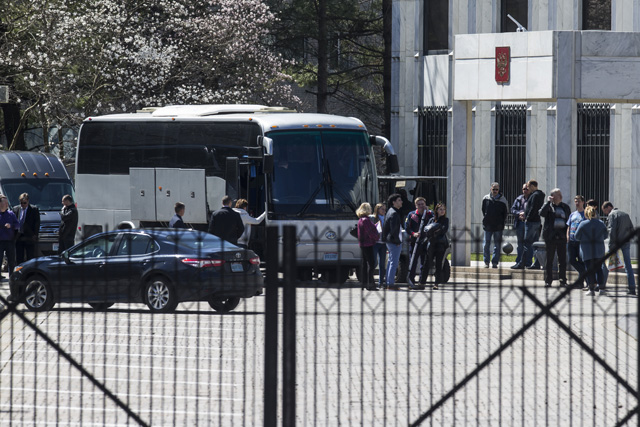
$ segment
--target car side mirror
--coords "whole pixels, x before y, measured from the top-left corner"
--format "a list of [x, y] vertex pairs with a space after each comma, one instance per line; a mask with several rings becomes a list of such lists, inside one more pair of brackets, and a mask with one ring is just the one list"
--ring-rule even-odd
[[70, 260], [69, 255], [67, 251], [63, 251], [61, 255], [66, 264], [72, 264]]

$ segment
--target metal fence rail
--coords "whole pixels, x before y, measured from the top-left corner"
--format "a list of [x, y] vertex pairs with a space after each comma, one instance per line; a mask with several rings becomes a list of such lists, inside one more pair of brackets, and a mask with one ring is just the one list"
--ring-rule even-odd
[[[511, 264], [503, 261], [498, 269], [483, 269], [476, 263], [469, 267], [453, 267], [450, 279], [436, 290], [431, 289], [433, 275], [428, 275], [427, 290], [410, 290], [403, 284], [399, 290], [364, 291], [353, 270], [343, 284], [340, 274], [300, 281], [296, 269], [295, 249], [298, 230], [286, 226], [281, 239], [276, 229], [268, 229], [265, 294], [243, 299], [235, 310], [224, 313], [213, 311], [207, 302], [183, 302], [171, 313], [153, 313], [142, 303], [120, 303], [97, 311], [82, 303], [59, 303], [46, 312], [28, 312], [22, 302], [9, 302], [7, 280], [0, 282], [0, 287], [0, 381], [0, 417], [5, 425], [63, 424], [68, 425], [451, 425], [638, 425], [639, 359], [636, 326], [640, 299], [627, 295], [627, 275], [611, 271], [607, 283], [608, 296], [588, 296], [579, 289], [545, 288], [541, 271], [508, 269]], [[482, 243], [481, 232], [473, 232], [472, 252], [478, 252]], [[638, 231], [628, 240], [639, 246]], [[453, 229], [452, 240], [462, 234]], [[580, 279], [571, 271], [572, 283]]]

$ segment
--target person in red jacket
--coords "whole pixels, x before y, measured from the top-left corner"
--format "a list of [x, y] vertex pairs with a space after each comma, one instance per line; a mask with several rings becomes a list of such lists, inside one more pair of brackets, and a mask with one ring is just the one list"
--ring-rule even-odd
[[374, 277], [375, 261], [375, 257], [373, 248], [379, 238], [379, 234], [375, 226], [369, 217], [372, 213], [372, 209], [370, 203], [362, 203], [356, 212], [359, 219], [357, 224], [358, 240], [362, 255], [361, 272], [361, 278], [362, 284], [367, 290], [374, 291], [378, 290], [375, 284]]

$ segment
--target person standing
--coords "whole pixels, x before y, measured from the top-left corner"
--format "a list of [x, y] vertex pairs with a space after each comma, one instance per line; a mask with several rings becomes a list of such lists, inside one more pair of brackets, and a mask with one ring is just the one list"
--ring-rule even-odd
[[524, 215], [525, 226], [524, 249], [520, 265], [515, 269], [521, 269], [525, 268], [537, 270], [538, 266], [533, 264], [533, 244], [539, 239], [541, 226], [541, 220], [539, 212], [545, 200], [545, 193], [538, 189], [538, 183], [534, 180], [530, 180], [527, 184], [530, 194], [526, 204]]
[[10, 276], [16, 264], [16, 258], [15, 235], [19, 229], [20, 225], [18, 220], [14, 213], [9, 209], [9, 205], [7, 197], [0, 193], [0, 265], [2, 265], [5, 255], [7, 259], [8, 276]]
[[542, 235], [545, 242], [546, 253], [544, 277], [545, 287], [550, 287], [553, 281], [553, 269], [554, 259], [556, 255], [558, 260], [559, 278], [560, 286], [567, 287], [566, 268], [567, 244], [567, 221], [571, 214], [570, 207], [562, 201], [562, 194], [560, 188], [554, 188], [551, 192], [546, 203], [542, 207], [539, 212], [540, 217], [545, 219]]
[[574, 236], [580, 244], [581, 257], [584, 261], [587, 272], [587, 282], [589, 289], [586, 295], [593, 296], [598, 289], [599, 291], [599, 296], [606, 295], [604, 274], [602, 268], [597, 265], [605, 255], [605, 251], [604, 242], [607, 236], [607, 229], [603, 222], [597, 219], [597, 212], [595, 207], [591, 206], [587, 206], [585, 210], [585, 219], [579, 225]]
[[384, 203], [378, 203], [375, 207], [375, 211], [372, 220], [380, 236], [373, 249], [376, 259], [376, 263], [379, 269], [379, 287], [382, 288], [386, 285], [386, 264], [387, 260], [386, 257], [387, 249], [386, 245], [382, 240], [382, 229], [386, 212], [386, 207]]
[[[483, 250], [483, 257], [485, 268], [489, 268], [490, 261], [493, 268], [498, 268], [498, 264], [500, 260], [502, 235], [508, 214], [508, 203], [505, 197], [500, 192], [500, 184], [494, 181], [491, 185], [490, 193], [483, 198], [482, 204], [484, 239]], [[494, 243], [493, 258], [490, 255], [492, 238]]]
[[188, 229], [186, 225], [183, 220], [183, 217], [185, 213], [186, 207], [184, 203], [180, 202], [176, 202], [174, 208], [175, 214], [171, 219], [169, 223], [169, 228]]
[[38, 240], [40, 225], [40, 213], [38, 207], [30, 204], [28, 193], [22, 193], [19, 198], [20, 205], [14, 207], [13, 211], [20, 223], [20, 227], [16, 242], [16, 263], [20, 264], [35, 257]]
[[251, 226], [259, 224], [263, 221], [266, 215], [266, 211], [264, 212], [256, 218], [253, 217], [247, 212], [248, 202], [246, 199], [237, 199], [235, 207], [233, 210], [239, 214], [242, 220], [243, 224], [245, 228], [243, 233], [238, 240], [238, 245], [248, 250], [249, 241], [251, 236]]
[[511, 208], [511, 213], [515, 216], [514, 227], [517, 239], [517, 254], [515, 264], [510, 268], [517, 269], [521, 264], [522, 257], [524, 250], [524, 232], [525, 228], [524, 217], [524, 212], [529, 195], [529, 190], [526, 182], [524, 183], [522, 189], [522, 194], [517, 197]]
[[357, 225], [358, 240], [362, 255], [361, 268], [361, 278], [363, 287], [371, 291], [378, 291], [374, 279], [375, 257], [373, 248], [379, 238], [379, 234], [370, 218], [372, 211], [371, 207], [369, 203], [362, 203], [356, 212], [359, 219]]
[[[410, 236], [410, 262], [413, 261], [410, 266], [409, 273], [407, 279], [409, 286], [413, 285], [418, 263], [424, 264], [426, 253], [424, 246], [423, 248], [424, 241], [421, 237], [420, 225], [424, 227], [433, 216], [433, 212], [427, 208], [426, 199], [422, 197], [415, 198], [415, 210], [410, 212], [405, 219], [404, 225], [406, 233]], [[415, 249], [416, 253], [419, 257], [413, 256]]]
[[[602, 206], [602, 213], [607, 216], [607, 229], [609, 237], [609, 252], [634, 232], [634, 227], [630, 217], [628, 214], [615, 208], [610, 201], [605, 201]], [[636, 287], [633, 269], [630, 256], [630, 247], [631, 243], [627, 241], [620, 249], [623, 255], [623, 260], [628, 281], [628, 295], [636, 295]]]
[[389, 258], [387, 266], [386, 279], [387, 289], [392, 290], [396, 290], [400, 288], [395, 283], [395, 276], [402, 248], [401, 232], [402, 234], [401, 224], [402, 220], [399, 211], [402, 206], [402, 199], [400, 195], [396, 193], [389, 196], [387, 203], [388, 207], [383, 226], [382, 240], [386, 243], [389, 254]]
[[73, 246], [78, 223], [78, 211], [74, 204], [73, 199], [69, 194], [63, 196], [62, 201], [63, 207], [60, 214], [61, 216], [61, 223], [59, 231], [59, 253], [61, 253], [65, 250]]
[[[584, 272], [586, 271], [584, 263], [580, 256], [580, 247], [579, 243], [575, 238], [575, 233], [580, 223], [585, 219], [584, 212], [584, 205], [585, 203], [583, 195], [576, 195], [574, 198], [574, 202], [576, 209], [569, 217], [567, 221], [567, 231], [568, 257], [569, 257], [568, 261], [580, 276], [580, 277], [584, 277]], [[584, 281], [581, 279], [575, 286], [582, 289]]]
[[442, 280], [442, 268], [445, 254], [449, 244], [447, 234], [449, 227], [449, 220], [446, 216], [446, 206], [442, 203], [438, 203], [435, 208], [435, 215], [424, 228], [423, 232], [427, 240], [427, 249], [426, 262], [423, 266], [420, 273], [420, 285], [426, 284], [426, 278], [435, 261], [435, 273], [433, 289], [437, 290]]
[[233, 201], [233, 199], [227, 195], [222, 198], [222, 208], [216, 211], [211, 214], [208, 228], [208, 232], [222, 239], [235, 245], [237, 245], [239, 239], [242, 235], [245, 228], [240, 214], [234, 211], [231, 206]]

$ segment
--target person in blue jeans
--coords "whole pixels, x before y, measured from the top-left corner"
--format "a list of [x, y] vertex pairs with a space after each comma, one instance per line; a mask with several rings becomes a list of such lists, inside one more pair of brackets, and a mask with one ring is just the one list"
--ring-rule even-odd
[[[508, 213], [508, 203], [505, 197], [500, 192], [500, 187], [498, 182], [492, 182], [490, 193], [484, 197], [482, 201], [483, 225], [484, 234], [483, 257], [485, 268], [489, 268], [490, 261], [493, 268], [498, 268], [498, 264], [500, 260], [502, 235], [505, 225]], [[490, 256], [492, 238], [494, 244], [493, 253], [493, 257]]]
[[382, 240], [382, 227], [384, 223], [384, 219], [386, 214], [386, 207], [384, 203], [378, 203], [374, 209], [374, 215], [372, 216], [372, 220], [375, 225], [377, 230], [380, 234], [380, 238], [374, 246], [374, 253], [376, 260], [376, 265], [379, 270], [379, 288], [383, 288], [386, 283], [387, 246]]
[[532, 269], [539, 268], [533, 262], [533, 244], [540, 238], [541, 222], [539, 211], [545, 201], [545, 193], [538, 189], [538, 184], [536, 180], [531, 180], [527, 183], [530, 193], [529, 199], [526, 204], [524, 215], [525, 226], [524, 245], [523, 255], [521, 261], [517, 266], [513, 266], [514, 269], [523, 269], [525, 268]]
[[[609, 251], [615, 248], [634, 232], [634, 226], [628, 214], [615, 208], [611, 202], [605, 201], [602, 206], [602, 213], [607, 216], [607, 229], [609, 237]], [[634, 274], [630, 256], [630, 242], [626, 242], [621, 248], [623, 259], [628, 281], [628, 295], [636, 295], [636, 288]]]
[[529, 190], [526, 182], [524, 183], [522, 189], [522, 194], [517, 197], [511, 208], [511, 213], [515, 216], [514, 227], [516, 232], [517, 242], [516, 258], [515, 263], [511, 268], [515, 269], [520, 265], [524, 249], [524, 235], [525, 229], [524, 216], [524, 212], [529, 195]]
[[394, 290], [400, 289], [395, 283], [395, 277], [398, 265], [402, 247], [401, 233], [402, 231], [401, 227], [402, 219], [400, 212], [402, 205], [402, 199], [400, 195], [396, 193], [389, 196], [387, 203], [388, 208], [382, 229], [382, 240], [386, 243], [389, 254], [389, 262], [388, 260], [386, 279], [387, 289]]
[[[580, 223], [585, 219], [584, 212], [584, 205], [585, 203], [583, 195], [576, 195], [574, 198], [574, 203], [576, 207], [576, 211], [572, 212], [567, 221], [568, 260], [569, 262], [579, 275], [583, 277], [583, 273], [586, 271], [584, 263], [580, 256], [580, 244], [575, 238], [575, 233]], [[577, 282], [575, 286], [582, 289], [584, 281], [582, 280]]]
[[606, 280], [604, 276], [603, 269], [598, 265], [605, 254], [604, 242], [607, 236], [607, 230], [605, 225], [597, 217], [596, 207], [588, 206], [585, 210], [585, 219], [579, 225], [575, 235], [576, 240], [580, 242], [580, 248], [581, 256], [588, 272], [587, 279], [589, 289], [586, 295], [593, 296], [598, 290], [598, 296], [606, 295], [605, 286]]

